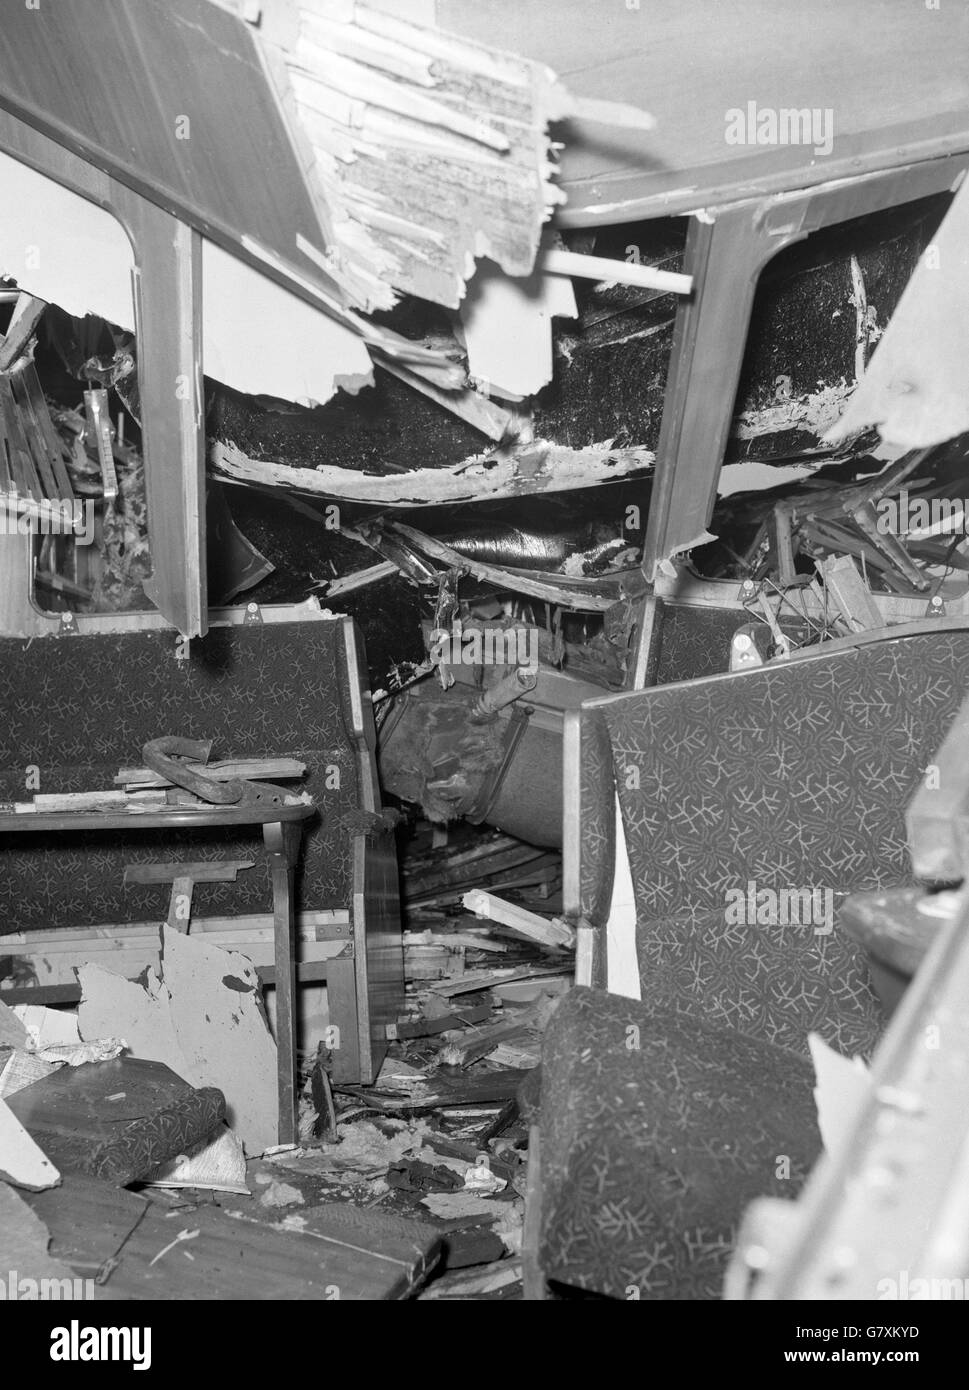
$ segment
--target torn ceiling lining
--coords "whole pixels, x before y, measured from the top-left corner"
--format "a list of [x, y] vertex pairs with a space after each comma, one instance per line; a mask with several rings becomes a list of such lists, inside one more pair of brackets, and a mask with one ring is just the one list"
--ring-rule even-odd
[[553, 378], [552, 318], [556, 316], [575, 319], [578, 314], [574, 290], [570, 279], [545, 274], [539, 266], [528, 277], [512, 279], [492, 265], [481, 265], [470, 283], [460, 312], [468, 358], [469, 375], [484, 391], [517, 401], [537, 393]]
[[209, 461], [217, 474], [237, 482], [287, 488], [344, 500], [412, 507], [448, 502], [509, 498], [525, 494], [571, 490], [648, 474], [655, 462], [655, 454], [644, 448], [611, 448], [608, 444], [576, 450], [539, 440], [517, 454], [500, 450], [439, 468], [424, 468], [388, 475], [371, 475], [333, 465], [304, 468], [251, 458], [234, 444], [214, 441], [209, 450]]
[[366, 311], [389, 308], [405, 292], [456, 309], [477, 257], [489, 256], [510, 275], [525, 275], [532, 269], [542, 226], [563, 196], [551, 181], [553, 170], [547, 123], [569, 114], [570, 100], [549, 68], [452, 35], [397, 19], [364, 5], [327, 0], [277, 0], [259, 37], [283, 110], [300, 125], [298, 136], [311, 149], [314, 168], [310, 183], [335, 232], [324, 262], [354, 304]]
[[[354, 390], [369, 380], [369, 367], [348, 337], [355, 332], [373, 349], [427, 368], [447, 391], [464, 389], [464, 373], [442, 354], [408, 341], [353, 312], [390, 307], [404, 292], [456, 308], [478, 258], [488, 256], [512, 276], [531, 273], [542, 226], [563, 197], [552, 181], [555, 168], [547, 126], [571, 110], [569, 97], [547, 66], [342, 0], [279, 0], [257, 7], [207, 0], [97, 0], [80, 0], [4, 26], [0, 50], [6, 60], [0, 94], [4, 148], [21, 154], [20, 130], [40, 131], [50, 151], [36, 167], [59, 175], [65, 145], [86, 165], [91, 180], [62, 180], [112, 211], [112, 190], [123, 183], [202, 233], [217, 282], [234, 257], [346, 326], [347, 334], [302, 320], [308, 366], [288, 388], [293, 352], [272, 365], [270, 349], [260, 355], [266, 376], [255, 389], [290, 400], [325, 402], [340, 385]], [[252, 391], [255, 368], [238, 343], [239, 303], [232, 294], [215, 311], [211, 289], [207, 298], [210, 373], [237, 389]], [[93, 88], [105, 66], [126, 75], [98, 124], [76, 94], [88, 79]], [[116, 274], [109, 302], [91, 285], [84, 308], [129, 329], [133, 310]], [[592, 119], [648, 124], [645, 113], [598, 104]], [[42, 298], [70, 306], [74, 299], [21, 275], [17, 281]], [[252, 145], [268, 153], [265, 178], [248, 178]], [[128, 114], [136, 91], [152, 93], [133, 132]], [[294, 301], [276, 299], [269, 318], [283, 317]], [[59, 57], [53, 68], [38, 60], [38, 45]], [[70, 219], [56, 218], [46, 224], [66, 228]], [[117, 261], [130, 269], [131, 249]]]

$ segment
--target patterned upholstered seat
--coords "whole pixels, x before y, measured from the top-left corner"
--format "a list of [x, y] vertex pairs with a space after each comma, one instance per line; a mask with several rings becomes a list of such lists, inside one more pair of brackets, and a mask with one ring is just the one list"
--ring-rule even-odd
[[[110, 788], [120, 767], [140, 766], [145, 742], [169, 734], [213, 741], [214, 758], [294, 757], [307, 765], [303, 786], [318, 809], [307, 825], [295, 885], [297, 911], [348, 909], [351, 923], [345, 950], [326, 964], [331, 1020], [339, 1019], [342, 1041], [333, 1063], [339, 1080], [372, 1080], [386, 1046], [383, 1023], [396, 1016], [403, 985], [393, 836], [375, 833], [373, 810], [379, 806], [371, 713], [362, 691], [366, 668], [351, 619], [317, 618], [215, 627], [188, 648], [172, 630], [156, 629], [35, 640], [0, 639], [0, 801], [27, 801], [33, 792], [62, 793]], [[133, 822], [131, 833], [20, 834], [0, 844], [0, 933], [159, 921], [166, 913], [167, 889], [124, 881], [125, 865], [163, 860], [252, 859], [255, 865], [232, 882], [199, 882], [192, 901], [195, 918], [268, 914], [273, 892], [259, 829], [139, 830]]]
[[718, 1297], [739, 1214], [756, 1196], [793, 1196], [821, 1148], [811, 1090], [813, 1074], [809, 1061], [778, 1047], [671, 1011], [580, 986], [564, 997], [552, 1018], [543, 1045], [541, 1108], [543, 1214], [540, 1259], [546, 1279], [622, 1299], [705, 1299]]
[[[687, 1079], [718, 1053], [733, 1060], [723, 1083], [732, 1107], [762, 1094], [772, 1067], [781, 1067], [792, 1108], [790, 1152], [807, 1152], [802, 1107], [811, 1100], [811, 1071], [806, 1062], [808, 1032], [816, 1032], [844, 1054], [869, 1054], [883, 1025], [864, 955], [838, 924], [838, 905], [850, 891], [910, 883], [904, 810], [962, 702], [969, 679], [969, 630], [945, 629], [843, 644], [791, 662], [589, 702], [573, 720], [572, 749], [578, 740], [577, 866], [568, 908], [600, 931], [595, 983], [606, 983], [603, 925], [609, 909], [616, 842], [613, 809], [618, 794], [635, 901], [641, 1005], [602, 993], [595, 1005], [563, 1004], [560, 1026], [572, 1040], [545, 1049], [542, 1166], [553, 1182], [543, 1221], [546, 1268], [587, 1288], [615, 1292], [593, 1237], [631, 1204], [658, 1203], [654, 1219], [672, 1245], [677, 1279], [662, 1281], [660, 1296], [696, 1297], [697, 1277], [680, 1260], [692, 1213], [710, 1224], [694, 1162], [679, 1165], [696, 1198], [673, 1201], [663, 1184], [636, 1189], [639, 1174], [660, 1162], [653, 1145], [712, 1143], [730, 1146], [734, 1132], [722, 1106], [712, 1105], [696, 1090], [698, 1110], [675, 1111], [691, 1093]], [[726, 1249], [754, 1178], [769, 1193], [761, 1145], [752, 1139], [731, 1157], [736, 1181], [720, 1183], [713, 1247]], [[591, 1022], [593, 1055], [611, 1029], [634, 1022], [653, 1039], [646, 1056], [613, 1044], [596, 1058], [592, 1082], [574, 1061], [584, 1018]], [[640, 1254], [632, 1228], [617, 1223], [608, 1258], [631, 1275]], [[666, 1095], [666, 1120], [653, 1134], [630, 1122], [630, 1114], [655, 1113], [659, 1091]], [[601, 1191], [572, 1172], [578, 1162], [604, 1179]], [[571, 1130], [564, 1129], [553, 1112], [571, 1094]], [[712, 1290], [711, 1267], [703, 1254], [703, 1282]], [[763, 1049], [757, 1056], [742, 1051], [745, 1039]], [[794, 1196], [794, 1168], [783, 1192]]]
[[[750, 671], [661, 687], [588, 704], [582, 709], [582, 840], [580, 849], [582, 910], [590, 920], [602, 920], [612, 873], [610, 853], [613, 788], [618, 793], [636, 903], [636, 936], [643, 999], [698, 1014], [801, 1051], [809, 1029], [846, 1052], [869, 1052], [881, 1023], [860, 951], [838, 928], [837, 905], [849, 892], [909, 883], [904, 810], [960, 706], [969, 682], [969, 630], [942, 630], [888, 640], [869, 641]], [[777, 921], [795, 893], [831, 894], [831, 931], [816, 915], [807, 923]], [[748, 904], [751, 883], [763, 898], [754, 914]]]
[[[143, 743], [169, 733], [213, 741], [213, 757], [293, 756], [308, 764], [305, 785], [322, 812], [307, 830], [297, 902], [301, 909], [347, 907], [351, 896], [351, 836], [339, 829], [340, 818], [360, 804], [356, 750], [345, 712], [350, 684], [341, 622], [316, 621], [215, 628], [182, 659], [185, 648], [170, 631], [152, 631], [34, 641], [0, 640], [0, 800], [25, 801], [33, 792], [60, 793], [110, 788], [120, 766], [140, 766]], [[253, 832], [149, 832], [127, 838], [77, 834], [56, 838], [22, 836], [0, 847], [0, 913], [8, 931], [153, 920], [164, 915], [165, 896], [151, 885], [124, 884], [124, 864], [160, 859], [253, 858], [257, 864], [234, 883], [198, 884], [193, 902], [196, 916], [265, 911], [271, 896], [258, 828]]]

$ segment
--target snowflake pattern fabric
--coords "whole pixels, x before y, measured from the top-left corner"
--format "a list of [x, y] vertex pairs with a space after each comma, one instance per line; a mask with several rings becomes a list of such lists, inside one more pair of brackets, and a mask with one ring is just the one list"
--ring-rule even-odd
[[[964, 698], [969, 667], [969, 632], [944, 631], [877, 642], [745, 673], [656, 688], [598, 705], [587, 713], [608, 725], [637, 907], [637, 941], [643, 992], [655, 1003], [704, 1016], [799, 1051], [812, 1028], [843, 1053], [869, 1053], [881, 1025], [863, 954], [837, 927], [837, 906], [849, 892], [909, 883], [904, 810]], [[783, 920], [783, 895], [809, 891], [830, 894], [834, 909], [831, 932]], [[726, 905], [753, 884], [778, 903], [732, 922]]]
[[[351, 838], [340, 822], [357, 808], [359, 754], [347, 716], [349, 681], [341, 620], [221, 627], [191, 645], [190, 659], [180, 661], [174, 633], [164, 632], [0, 642], [0, 800], [28, 801], [33, 791], [65, 793], [110, 788], [120, 766], [140, 766], [143, 743], [166, 734], [213, 740], [213, 757], [296, 757], [307, 763], [307, 774], [300, 786], [313, 796], [320, 814], [308, 823], [296, 885], [298, 907], [303, 910], [348, 906], [351, 895]], [[167, 887], [123, 884], [124, 865], [168, 860], [253, 859], [256, 865], [232, 883], [197, 884], [192, 909], [197, 916], [268, 912], [273, 898], [259, 827], [191, 832], [140, 830], [133, 824], [131, 833], [16, 834], [0, 841], [0, 910], [5, 931], [160, 920], [167, 911]]]
[[711, 1299], [719, 1297], [740, 1218], [749, 1202], [764, 1195], [793, 1199], [821, 1149], [812, 1094], [813, 1069], [804, 1058], [735, 1032], [598, 990], [576, 988], [563, 998], [550, 1021], [543, 1044], [541, 1157], [543, 1214], [540, 1259], [545, 1278], [618, 1299]]

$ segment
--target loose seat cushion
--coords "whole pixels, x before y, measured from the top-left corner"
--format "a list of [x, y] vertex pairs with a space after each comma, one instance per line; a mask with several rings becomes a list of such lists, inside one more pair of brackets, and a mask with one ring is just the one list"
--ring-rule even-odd
[[561, 999], [543, 1041], [541, 1112], [542, 1230], [540, 1260], [546, 1278], [617, 1299], [709, 1299], [718, 1297], [740, 1217], [749, 1201], [762, 1195], [793, 1199], [821, 1148], [813, 1098], [813, 1069], [800, 1055], [727, 1029], [592, 989], [576, 988]]

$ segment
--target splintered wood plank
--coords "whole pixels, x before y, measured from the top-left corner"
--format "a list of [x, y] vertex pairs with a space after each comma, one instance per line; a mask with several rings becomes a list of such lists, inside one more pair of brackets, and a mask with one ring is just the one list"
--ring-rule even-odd
[[[21, 414], [21, 421], [29, 447], [34, 467], [40, 480], [42, 496], [50, 500], [59, 500], [58, 489], [52, 466], [46, 439], [34, 408], [34, 404], [25, 379], [28, 370], [34, 372], [33, 364], [29, 364], [22, 373], [13, 373], [9, 378], [14, 400]], [[47, 408], [44, 402], [44, 414]]]
[[[151, 1201], [92, 1179], [69, 1176], [55, 1194], [29, 1194], [29, 1203], [51, 1232], [51, 1254], [86, 1276], [116, 1260], [98, 1294], [114, 1299], [307, 1301], [394, 1300], [406, 1297], [435, 1263], [440, 1246], [440, 1232], [421, 1223], [348, 1208], [301, 1209], [307, 1230], [284, 1230], [266, 1220], [241, 1219], [209, 1205], [174, 1216], [168, 1203]], [[175, 1241], [182, 1232], [198, 1234]]]
[[415, 1087], [414, 1094], [393, 1094], [369, 1087], [337, 1086], [338, 1090], [360, 1095], [369, 1107], [386, 1114], [426, 1112], [441, 1107], [480, 1106], [503, 1103], [515, 1098], [519, 1086], [528, 1073], [528, 1069], [508, 1069], [476, 1073], [463, 1073], [457, 1077], [449, 1077], [439, 1073], [428, 1081]]
[[504, 925], [527, 939], [554, 948], [572, 948], [575, 944], [575, 932], [572, 927], [558, 919], [549, 920], [516, 904], [508, 902], [480, 889], [472, 889], [463, 895], [463, 904], [478, 917], [487, 919]]
[[35, 298], [26, 293], [21, 293], [13, 312], [5, 337], [0, 342], [0, 371], [7, 371], [14, 364], [24, 351], [47, 305], [43, 300]]
[[185, 879], [191, 882], [234, 882], [239, 871], [254, 867], [255, 861], [218, 860], [211, 861], [156, 863], [126, 865], [124, 875], [124, 883], [155, 884], [167, 884]]
[[345, 288], [364, 309], [388, 308], [401, 290], [457, 309], [475, 256], [485, 253], [511, 276], [530, 273], [542, 226], [560, 195], [552, 183], [546, 123], [569, 113], [570, 103], [549, 68], [372, 10], [361, 4], [328, 18], [301, 7], [297, 24], [281, 43], [281, 96], [315, 157], [314, 182], [320, 203], [331, 211]]
[[34, 364], [30, 363], [23, 371], [22, 378], [26, 393], [46, 444], [51, 465], [55, 479], [55, 489], [52, 495], [63, 501], [74, 501], [73, 487], [66, 465], [67, 452], [64, 444], [56, 433]]
[[34, 472], [19, 416], [19, 412], [8, 375], [0, 374], [0, 406], [4, 419], [4, 432], [6, 437], [14, 489], [19, 497], [40, 500], [39, 490], [34, 483]]
[[[205, 764], [205, 774], [221, 782], [237, 778], [248, 779], [283, 780], [301, 778], [306, 770], [306, 763], [293, 758], [255, 758], [251, 759], [217, 760]], [[174, 784], [147, 768], [121, 768], [114, 778], [115, 784], [126, 787], [152, 788], [169, 787]]]

